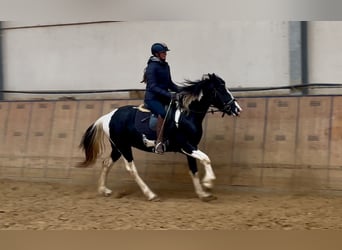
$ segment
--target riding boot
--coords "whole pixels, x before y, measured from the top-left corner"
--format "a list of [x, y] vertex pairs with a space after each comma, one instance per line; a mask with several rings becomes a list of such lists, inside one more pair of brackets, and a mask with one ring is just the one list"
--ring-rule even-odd
[[164, 153], [166, 149], [163, 140], [163, 135], [164, 119], [160, 116], [158, 116], [158, 118], [156, 128], [157, 137], [156, 144], [154, 150], [154, 152], [160, 154]]

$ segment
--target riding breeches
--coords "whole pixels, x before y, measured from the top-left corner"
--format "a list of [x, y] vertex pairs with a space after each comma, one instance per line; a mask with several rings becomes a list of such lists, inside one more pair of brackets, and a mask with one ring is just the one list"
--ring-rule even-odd
[[146, 108], [150, 109], [153, 114], [158, 115], [159, 115], [164, 119], [166, 115], [165, 107], [164, 106], [161, 102], [154, 100], [145, 100], [145, 102]]

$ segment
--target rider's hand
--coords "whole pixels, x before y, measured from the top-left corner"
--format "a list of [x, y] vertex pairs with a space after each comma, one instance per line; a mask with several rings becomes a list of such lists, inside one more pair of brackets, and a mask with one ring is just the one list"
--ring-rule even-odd
[[171, 100], [174, 101], [178, 101], [180, 96], [179, 93], [173, 93], [175, 92], [171, 93]]

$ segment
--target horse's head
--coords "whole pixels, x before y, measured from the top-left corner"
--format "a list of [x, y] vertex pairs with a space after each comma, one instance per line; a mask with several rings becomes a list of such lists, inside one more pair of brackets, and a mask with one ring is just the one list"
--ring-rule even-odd
[[241, 108], [231, 93], [227, 88], [224, 80], [218, 76], [214, 74], [205, 74], [202, 79], [204, 82], [202, 92], [203, 90], [203, 95], [208, 96], [210, 100], [211, 104], [217, 108], [225, 114], [236, 116], [238, 116], [242, 110]]
[[201, 104], [199, 109], [208, 108], [211, 104], [217, 108], [225, 114], [237, 116], [242, 110], [241, 108], [230, 92], [226, 87], [224, 80], [214, 74], [204, 74], [201, 80], [193, 82], [194, 81], [186, 81], [181, 89], [182, 101], [181, 105], [186, 110], [191, 111], [189, 110], [200, 112], [197, 107], [197, 111], [193, 105], [190, 109], [190, 104], [202, 103]]

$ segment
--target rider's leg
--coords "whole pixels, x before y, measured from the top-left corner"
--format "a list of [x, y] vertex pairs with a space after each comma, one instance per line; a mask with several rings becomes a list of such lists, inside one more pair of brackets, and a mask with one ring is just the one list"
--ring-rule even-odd
[[158, 117], [157, 124], [156, 128], [157, 138], [155, 149], [155, 152], [160, 154], [165, 152], [164, 135], [163, 137], [164, 131], [164, 118], [159, 115]]
[[166, 114], [165, 108], [163, 104], [158, 101], [154, 100], [145, 100], [145, 102], [152, 113], [153, 113], [159, 116], [158, 117], [156, 129], [157, 138], [154, 150], [154, 152], [161, 154], [161, 153], [165, 152], [165, 145], [163, 141], [164, 139], [164, 130], [164, 121]]

